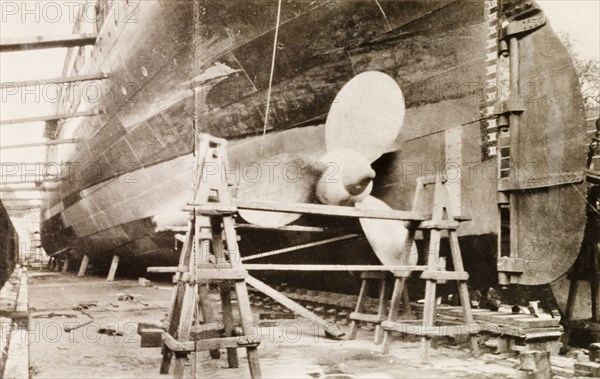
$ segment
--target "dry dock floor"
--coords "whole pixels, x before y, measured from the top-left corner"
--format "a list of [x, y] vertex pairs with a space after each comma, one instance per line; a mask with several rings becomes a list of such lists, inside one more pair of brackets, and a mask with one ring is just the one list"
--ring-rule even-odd
[[[161, 348], [141, 348], [136, 324], [141, 321], [155, 322], [165, 317], [168, 310], [172, 287], [168, 282], [150, 287], [143, 287], [133, 280], [118, 280], [111, 283], [100, 277], [77, 278], [73, 275], [56, 273], [30, 272], [29, 287], [30, 324], [29, 328], [30, 372], [32, 378], [167, 378], [171, 376], [158, 374], [161, 357]], [[395, 340], [390, 354], [384, 355], [379, 352], [380, 347], [372, 344], [373, 332], [361, 329], [355, 341], [334, 341], [326, 339], [305, 320], [298, 318], [294, 320], [267, 321], [261, 324], [262, 341], [259, 350], [263, 378], [514, 378], [519, 377], [519, 372], [509, 365], [486, 358], [473, 359], [466, 349], [441, 346], [431, 352], [431, 365], [419, 364], [419, 343]], [[240, 350], [240, 368], [227, 369], [226, 353], [218, 360], [212, 360], [206, 356], [198, 356], [199, 372], [206, 378], [247, 378], [249, 374], [244, 350]], [[64, 327], [71, 327], [89, 322], [90, 318], [75, 308], [83, 304], [89, 308], [83, 310], [93, 318], [90, 324], [69, 332], [64, 332]], [[111, 328], [121, 332], [122, 336], [99, 334], [101, 328]], [[119, 295], [131, 294], [135, 301], [118, 301]]]

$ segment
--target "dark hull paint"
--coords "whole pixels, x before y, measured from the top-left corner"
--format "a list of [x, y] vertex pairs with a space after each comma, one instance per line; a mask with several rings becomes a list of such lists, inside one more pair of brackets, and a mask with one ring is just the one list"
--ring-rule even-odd
[[8, 214], [1, 201], [0, 202], [0, 289], [11, 274], [18, 260], [19, 248], [19, 240], [18, 235], [14, 227]]
[[[180, 208], [190, 197], [194, 116], [197, 129], [232, 140], [231, 154], [233, 162], [252, 162], [257, 160], [262, 129], [275, 20], [276, 1], [177, 2], [165, 1], [141, 2], [135, 24], [109, 18], [100, 33], [100, 39], [87, 62], [80, 61], [71, 73], [110, 72], [111, 79], [100, 84], [107, 95], [95, 103], [64, 102], [62, 110], [101, 108], [106, 113], [92, 118], [66, 121], [55, 134], [63, 138], [80, 138], [84, 143], [51, 147], [49, 160], [78, 162], [79, 168], [48, 201], [42, 235], [44, 247], [50, 254], [72, 245], [75, 255], [88, 254], [100, 263], [116, 252], [138, 267], [177, 261], [171, 235], [154, 233], [154, 218]], [[484, 17], [484, 2], [452, 1], [382, 1], [364, 1], [284, 2], [269, 126], [263, 158], [284, 152], [305, 153], [317, 158], [325, 152], [322, 122], [336, 93], [355, 74], [370, 70], [384, 71], [396, 79], [403, 91], [407, 106], [405, 126], [397, 141], [400, 150], [382, 156], [374, 165], [377, 172], [374, 194], [397, 209], [409, 209], [416, 177], [438, 171], [451, 162], [462, 168], [461, 181], [453, 184], [454, 197], [462, 204], [458, 212], [474, 218], [460, 229], [466, 257], [474, 259], [469, 265], [477, 283], [486, 286], [495, 282], [496, 236], [498, 232], [496, 160], [488, 154], [485, 126], [479, 121], [486, 103], [482, 93], [487, 79], [486, 47], [490, 26]], [[576, 76], [564, 50], [548, 25], [524, 39], [522, 81], [538, 82], [541, 95], [529, 103], [522, 147], [522, 154], [543, 173], [572, 171], [582, 168], [584, 135], [577, 125], [583, 117]], [[574, 201], [577, 188], [563, 187], [542, 193], [523, 192], [524, 212], [520, 226], [524, 231], [521, 238], [543, 242], [542, 250], [552, 246], [552, 257], [563, 256], [552, 276], [569, 269], [581, 240], [584, 222], [584, 204]], [[191, 81], [218, 67], [238, 71], [224, 79], [204, 84], [193, 93]], [[350, 245], [343, 259], [334, 254], [333, 261], [360, 261], [369, 247]], [[242, 241], [243, 252], [265, 250], [270, 236]], [[574, 207], [549, 207], [548, 202], [558, 197]], [[285, 246], [305, 238], [294, 235], [276, 246]], [[553, 54], [543, 54], [545, 46], [552, 46]], [[545, 280], [532, 273], [528, 281]], [[552, 72], [560, 74], [560, 81], [550, 76]]]

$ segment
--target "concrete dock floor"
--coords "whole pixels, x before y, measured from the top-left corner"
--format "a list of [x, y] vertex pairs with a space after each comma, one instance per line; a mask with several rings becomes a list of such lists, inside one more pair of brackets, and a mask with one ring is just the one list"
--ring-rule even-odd
[[[56, 273], [30, 272], [29, 287], [30, 316], [29, 335], [31, 378], [168, 378], [170, 375], [159, 375], [161, 348], [141, 348], [136, 324], [141, 321], [157, 322], [166, 316], [173, 286], [166, 282], [150, 287], [143, 287], [133, 280], [120, 280], [109, 282], [99, 277], [78, 278], [74, 276]], [[263, 378], [516, 378], [520, 373], [510, 366], [484, 357], [477, 359], [471, 357], [468, 351], [459, 347], [440, 347], [431, 352], [431, 365], [419, 364], [419, 343], [396, 340], [392, 343], [391, 354], [380, 354], [380, 347], [372, 344], [373, 332], [361, 329], [356, 341], [334, 341], [324, 338], [322, 333], [304, 319], [298, 318], [294, 320], [279, 320], [260, 323], [262, 340], [259, 350]], [[244, 378], [249, 376], [244, 350], [240, 349], [240, 368], [228, 369], [225, 353], [217, 360], [211, 360], [207, 353], [197, 356], [199, 374], [207, 378]], [[99, 334], [102, 328], [110, 328], [121, 332], [122, 336]], [[131, 294], [136, 301], [118, 301], [119, 295]], [[63, 328], [84, 324], [89, 324], [66, 333]], [[75, 308], [82, 305], [93, 320]]]

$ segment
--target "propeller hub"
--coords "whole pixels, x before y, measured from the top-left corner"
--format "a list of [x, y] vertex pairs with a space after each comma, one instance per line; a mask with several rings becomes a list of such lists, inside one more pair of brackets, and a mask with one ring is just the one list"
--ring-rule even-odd
[[375, 177], [375, 171], [369, 167], [368, 170], [360, 170], [360, 172], [353, 172], [349, 175], [341, 179], [346, 190], [349, 193], [354, 196], [358, 195], [364, 192], [367, 187], [372, 181]]
[[375, 171], [371, 168], [368, 159], [355, 151], [347, 149], [338, 149], [323, 156], [320, 161], [323, 166], [323, 172], [316, 188], [316, 196], [323, 204], [344, 205], [352, 205], [368, 196], [372, 189], [372, 181], [375, 176]]

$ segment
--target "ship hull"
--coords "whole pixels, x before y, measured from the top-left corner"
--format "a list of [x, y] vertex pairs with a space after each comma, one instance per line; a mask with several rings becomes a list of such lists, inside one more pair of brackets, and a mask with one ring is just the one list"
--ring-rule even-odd
[[[62, 180], [46, 205], [42, 241], [47, 252], [54, 253], [70, 248], [71, 254], [91, 256], [93, 261], [106, 262], [116, 253], [137, 268], [158, 264], [171, 264], [178, 260], [172, 233], [156, 232], [157, 222], [171, 219], [172, 227], [186, 220], [180, 209], [191, 197], [194, 129], [229, 139], [232, 163], [249, 164], [282, 153], [299, 153], [317, 159], [326, 152], [323, 121], [336, 94], [348, 80], [362, 71], [382, 71], [393, 77], [403, 89], [407, 109], [405, 124], [394, 149], [372, 164], [377, 173], [373, 194], [396, 209], [409, 209], [417, 177], [451, 172], [455, 175], [449, 183], [457, 213], [473, 218], [459, 229], [464, 254], [478, 286], [494, 285], [500, 223], [497, 200], [498, 167], [485, 111], [490, 107], [486, 86], [489, 81], [490, 27], [484, 2], [454, 1], [423, 2], [407, 1], [365, 1], [289, 2], [283, 10], [273, 82], [269, 81], [277, 2], [184, 2], [162, 1], [140, 3], [136, 24], [127, 23], [109, 12], [90, 60], [75, 60], [65, 73], [110, 72], [110, 79], [100, 83], [105, 92], [116, 96], [103, 96], [96, 102], [63, 102], [61, 111], [100, 109], [105, 113], [85, 120], [69, 120], [48, 134], [85, 141], [77, 145], [51, 147], [48, 160], [76, 162], [78, 167]], [[578, 125], [583, 118], [575, 73], [567, 55], [548, 24], [523, 40], [527, 47], [522, 54], [522, 83], [539, 83], [537, 97], [527, 99], [526, 128], [521, 130], [523, 163], [532, 163], [541, 174], [582, 170], [584, 134]], [[577, 199], [582, 183], [521, 193], [520, 235], [516, 241], [533, 241], [537, 252], [546, 251], [523, 276], [525, 285], [548, 282], [564, 274], [572, 265], [583, 236], [585, 204]], [[274, 245], [250, 234], [242, 248], [246, 254], [317, 238], [312, 235], [283, 237]], [[367, 244], [345, 245], [343, 257], [333, 256], [333, 261], [369, 262], [374, 258]], [[272, 85], [272, 99], [266, 137], [262, 137], [267, 89]], [[552, 57], [539, 52], [548, 46], [555, 48]], [[532, 268], [541, 262], [548, 262], [539, 272]], [[557, 199], [570, 207], [553, 205]], [[561, 80], [552, 80], [552, 72], [560, 75]]]
[[10, 277], [19, 259], [19, 239], [18, 234], [5, 207], [0, 200], [0, 288], [2, 288], [7, 279]]

